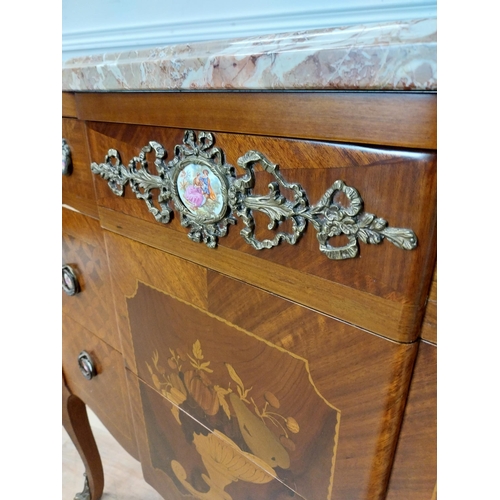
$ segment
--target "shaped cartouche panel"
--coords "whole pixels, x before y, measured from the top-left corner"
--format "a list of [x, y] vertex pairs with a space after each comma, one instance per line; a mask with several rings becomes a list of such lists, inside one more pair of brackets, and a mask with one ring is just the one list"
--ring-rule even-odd
[[139, 282], [135, 296], [127, 300], [129, 317], [139, 378], [157, 391], [141, 386], [141, 395], [152, 465], [169, 475], [181, 492], [202, 499], [244, 499], [252, 491], [255, 498], [279, 498], [277, 491], [309, 499], [331, 499], [341, 412], [323, 397], [315, 386], [306, 360], [212, 315]]

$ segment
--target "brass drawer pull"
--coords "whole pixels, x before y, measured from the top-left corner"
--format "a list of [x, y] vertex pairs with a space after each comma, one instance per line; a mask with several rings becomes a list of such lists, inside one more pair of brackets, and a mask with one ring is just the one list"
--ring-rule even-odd
[[78, 357], [78, 364], [81, 372], [84, 377], [88, 380], [90, 380], [97, 375], [94, 362], [90, 356], [86, 351], [82, 351]]
[[67, 295], [71, 296], [75, 295], [81, 291], [77, 276], [72, 268], [68, 265], [64, 265], [62, 268], [62, 288], [66, 293]]
[[62, 175], [66, 175], [67, 176], [71, 175], [72, 171], [72, 164], [71, 151], [69, 146], [64, 138], [62, 140]]

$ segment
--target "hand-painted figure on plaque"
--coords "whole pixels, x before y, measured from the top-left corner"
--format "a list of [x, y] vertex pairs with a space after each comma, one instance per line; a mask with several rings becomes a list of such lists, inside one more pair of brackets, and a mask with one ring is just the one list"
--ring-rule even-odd
[[180, 173], [177, 180], [177, 186], [180, 198], [186, 207], [192, 214], [206, 218], [215, 218], [220, 215], [224, 206], [222, 194], [222, 188], [220, 180], [207, 168], [202, 165], [192, 163], [184, 167]]
[[198, 179], [195, 178], [193, 185], [188, 185], [184, 193], [184, 197], [189, 204], [195, 209], [197, 209], [202, 206], [205, 202], [205, 198], [201, 189], [201, 187], [196, 184]]
[[204, 169], [201, 176], [199, 178], [201, 185], [202, 191], [205, 197], [206, 198], [210, 198], [211, 200], [215, 200], [216, 196], [214, 192], [211, 187], [209, 176], [209, 172], [208, 169]]

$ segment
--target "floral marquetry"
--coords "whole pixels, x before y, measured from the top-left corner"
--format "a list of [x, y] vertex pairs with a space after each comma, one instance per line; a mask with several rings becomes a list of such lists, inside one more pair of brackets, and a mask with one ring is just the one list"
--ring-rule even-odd
[[340, 420], [340, 411], [322, 396], [314, 384], [306, 360], [196, 308], [139, 282], [136, 294], [127, 301], [130, 324], [139, 376], [146, 383], [141, 385], [141, 395], [151, 460], [154, 467], [166, 473], [182, 494], [190, 493], [194, 498], [212, 500], [233, 500], [250, 498], [317, 498], [308, 496], [313, 486], [323, 500], [331, 498]]

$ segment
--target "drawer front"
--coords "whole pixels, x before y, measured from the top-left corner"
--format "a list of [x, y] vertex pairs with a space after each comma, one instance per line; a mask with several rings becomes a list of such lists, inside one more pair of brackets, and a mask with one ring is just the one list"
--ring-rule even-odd
[[[71, 161], [71, 166], [69, 171], [69, 175], [62, 175], [62, 202], [67, 205], [76, 209], [83, 213], [93, 217], [98, 217], [93, 178], [89, 170], [89, 156], [84, 122], [78, 120], [74, 118], [62, 118], [62, 136], [70, 153]], [[63, 145], [63, 158], [65, 149]]]
[[86, 216], [68, 209], [63, 209], [62, 217], [63, 229], [62, 261], [63, 265], [69, 265], [74, 272], [79, 284], [80, 292], [74, 295], [62, 294], [62, 304], [63, 312], [119, 351], [122, 351], [117, 330], [108, 265], [103, 235], [98, 221]]
[[[133, 377], [138, 377], [135, 406], [145, 429], [138, 430], [141, 461], [146, 469], [145, 475], [165, 498], [180, 498], [188, 493], [201, 498], [202, 492], [211, 491], [215, 498], [286, 498], [293, 494], [306, 499], [354, 498], [377, 499], [384, 496], [416, 347], [387, 340], [206, 268], [114, 234], [105, 232], [125, 359]], [[239, 472], [232, 466], [240, 463]]]
[[[71, 392], [77, 396], [93, 410], [113, 435], [127, 451], [137, 458], [138, 454], [132, 420], [123, 360], [121, 354], [91, 333], [71, 318], [63, 314], [63, 338], [62, 342], [63, 352], [62, 360], [64, 377], [67, 385]], [[88, 361], [84, 368], [89, 368], [88, 362], [92, 363], [94, 371], [90, 379], [85, 377], [80, 367], [79, 358], [83, 352]]]
[[[87, 128], [94, 171], [104, 176], [108, 182], [96, 176], [96, 193], [103, 227], [177, 255], [395, 340], [408, 342], [417, 339], [427, 297], [435, 253], [435, 153], [409, 152], [329, 143], [220, 133], [209, 136], [201, 132], [153, 127], [90, 122]], [[159, 149], [140, 155], [141, 149], [151, 141], [161, 144], [167, 152]], [[105, 161], [111, 147], [121, 156], [121, 167], [114, 152]], [[206, 241], [207, 245], [190, 241], [187, 233], [192, 239]], [[233, 174], [228, 164], [237, 165]]]

